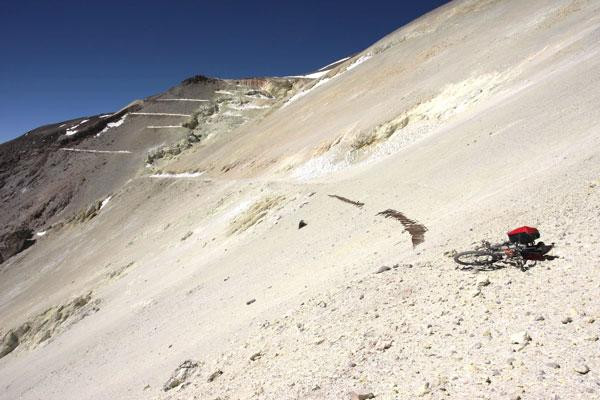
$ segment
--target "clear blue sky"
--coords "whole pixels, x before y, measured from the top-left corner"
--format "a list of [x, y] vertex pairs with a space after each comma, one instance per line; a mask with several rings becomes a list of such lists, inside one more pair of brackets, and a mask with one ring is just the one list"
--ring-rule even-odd
[[322, 1], [153, 1], [70, 1], [0, 0], [0, 143], [41, 125], [118, 109], [132, 100], [160, 92], [188, 77], [197, 74], [221, 77], [278, 76], [304, 73], [361, 50], [387, 34], [446, 1]]

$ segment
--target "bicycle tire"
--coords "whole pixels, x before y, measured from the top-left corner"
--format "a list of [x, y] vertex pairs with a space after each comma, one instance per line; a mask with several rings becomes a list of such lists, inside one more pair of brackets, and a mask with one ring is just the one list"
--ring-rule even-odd
[[471, 266], [481, 266], [490, 265], [502, 259], [502, 257], [500, 254], [490, 251], [485, 251], [480, 250], [476, 251], [468, 251], [457, 253], [454, 257], [454, 261], [460, 265]]

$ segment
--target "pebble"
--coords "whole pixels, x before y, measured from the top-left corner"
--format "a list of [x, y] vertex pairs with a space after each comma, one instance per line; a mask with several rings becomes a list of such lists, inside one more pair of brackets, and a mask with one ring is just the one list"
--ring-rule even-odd
[[543, 321], [545, 320], [544, 316], [540, 315], [539, 315], [535, 317], [535, 321]]
[[574, 371], [582, 375], [583, 375], [587, 374], [590, 370], [590, 369], [587, 365], [582, 363], [583, 364], [579, 364], [574, 367]]
[[563, 324], [567, 324], [572, 322], [573, 321], [571, 317], [566, 317], [561, 320], [562, 325]]
[[388, 266], [383, 266], [379, 268], [376, 272], [376, 274], [382, 273], [388, 271], [392, 269]]
[[208, 382], [212, 382], [217, 378], [223, 374], [223, 371], [219, 370], [217, 370], [211, 374], [208, 378], [207, 380]]
[[374, 399], [375, 397], [376, 396], [372, 393], [358, 394], [354, 392], [352, 392], [351, 395], [351, 400], [363, 400]]
[[257, 300], [255, 299], [251, 299], [247, 301], [246, 304], [247, 305], [249, 305], [255, 302]]
[[526, 331], [523, 331], [512, 334], [510, 338], [511, 343], [516, 344], [522, 344], [520, 345], [526, 344], [531, 341], [531, 337], [529, 335]]
[[431, 391], [430, 384], [429, 382], [425, 382], [421, 387], [418, 393], [418, 396], [424, 396], [430, 393]]
[[388, 350], [388, 349], [392, 347], [393, 342], [391, 341], [380, 341], [377, 346], [377, 350], [382, 351]]
[[489, 279], [489, 278], [484, 276], [477, 279], [476, 285], [479, 287], [483, 287], [487, 286], [491, 283]]
[[559, 369], [560, 367], [561, 366], [557, 363], [553, 362], [550, 362], [546, 363], [546, 365], [547, 366], [554, 369]]

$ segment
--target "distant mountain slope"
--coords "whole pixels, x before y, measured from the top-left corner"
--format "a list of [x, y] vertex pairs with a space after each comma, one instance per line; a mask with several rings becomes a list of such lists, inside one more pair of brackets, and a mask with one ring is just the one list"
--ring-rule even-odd
[[[227, 128], [242, 124], [263, 110], [262, 106], [246, 109], [242, 102], [231, 110], [218, 109], [230, 101], [228, 89], [249, 94], [244, 101], [264, 98], [270, 101], [287, 92], [298, 79], [254, 79], [236, 82], [198, 76], [183, 80], [181, 85], [171, 88], [167, 92], [137, 101], [117, 112], [81, 118], [40, 127], [0, 146], [0, 199], [3, 211], [0, 216], [0, 262], [21, 250], [37, 238], [31, 234], [45, 230], [61, 220], [72, 217], [92, 207], [138, 174], [148, 170], [148, 161], [177, 153], [200, 140], [201, 135], [198, 131], [206, 126], [195, 121], [196, 135], [191, 134], [189, 128], [180, 126], [199, 114], [212, 120], [208, 124]], [[274, 95], [256, 89], [268, 81]]]

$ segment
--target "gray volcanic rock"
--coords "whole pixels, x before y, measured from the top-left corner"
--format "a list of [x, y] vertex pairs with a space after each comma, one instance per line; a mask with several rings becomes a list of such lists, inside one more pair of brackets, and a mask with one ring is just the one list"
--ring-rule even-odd
[[0, 237], [0, 263], [14, 255], [24, 250], [35, 243], [32, 229], [21, 227], [5, 233]]

